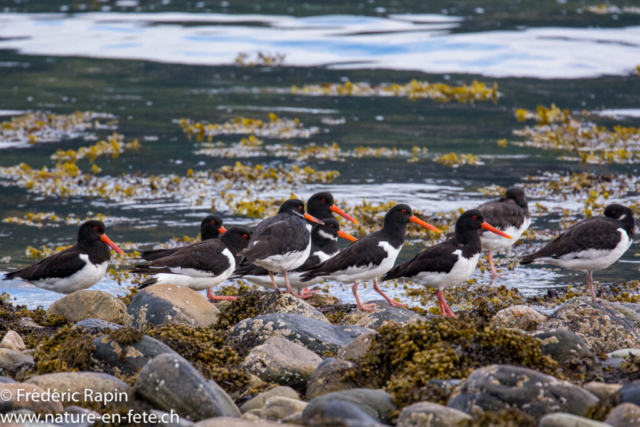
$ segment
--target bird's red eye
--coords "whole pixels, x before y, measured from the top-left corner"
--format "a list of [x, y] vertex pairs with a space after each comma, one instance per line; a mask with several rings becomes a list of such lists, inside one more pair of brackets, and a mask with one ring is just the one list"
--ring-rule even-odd
[[519, 197], [519, 195], [515, 195], [515, 198], [518, 199]]
[[92, 228], [96, 231], [99, 231], [99, 227], [96, 226]]
[[322, 203], [327, 203], [327, 199], [324, 198], [322, 199], [321, 200]]
[[406, 209], [403, 209], [402, 212], [403, 214], [407, 214], [408, 213]]
[[299, 210], [303, 210], [303, 207], [301, 206], [298, 207]]
[[473, 220], [477, 220], [479, 218], [475, 215], [473, 216], [472, 217]]
[[248, 239], [249, 235], [248, 237], [248, 234], [243, 234], [243, 238], [246, 239]]
[[335, 227], [332, 223], [330, 226], [331, 228], [335, 228]]
[[217, 223], [215, 221], [211, 221], [211, 224], [214, 225]]

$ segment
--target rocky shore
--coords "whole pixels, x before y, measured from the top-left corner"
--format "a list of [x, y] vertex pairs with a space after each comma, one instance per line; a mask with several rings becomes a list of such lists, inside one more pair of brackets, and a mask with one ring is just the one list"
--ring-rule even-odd
[[[127, 413], [176, 414], [179, 418], [153, 425], [202, 427], [267, 425], [334, 426], [470, 427], [479, 426], [555, 427], [640, 426], [640, 304], [574, 297], [568, 291], [553, 300], [559, 303], [544, 311], [512, 290], [497, 287], [483, 294], [455, 295], [456, 303], [474, 308], [457, 312], [459, 319], [445, 319], [418, 309], [393, 308], [382, 302], [369, 314], [324, 293], [306, 301], [287, 295], [240, 288], [238, 301], [213, 304], [191, 289], [159, 284], [121, 298], [90, 289], [65, 296], [47, 309], [30, 310], [12, 305], [7, 294], [0, 301], [0, 397], [0, 414], [93, 414], [95, 422], [48, 424], [53, 425], [151, 425], [124, 417]], [[34, 401], [19, 399], [19, 391], [36, 393], [65, 392], [53, 399]], [[122, 420], [114, 420], [113, 414], [123, 414]]]

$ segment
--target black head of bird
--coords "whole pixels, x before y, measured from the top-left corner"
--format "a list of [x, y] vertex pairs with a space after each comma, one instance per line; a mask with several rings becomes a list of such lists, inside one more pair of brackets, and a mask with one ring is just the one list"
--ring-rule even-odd
[[223, 234], [226, 230], [223, 226], [223, 220], [219, 217], [215, 215], [208, 215], [201, 223], [201, 237], [203, 241], [206, 240], [218, 238], [220, 234]]
[[123, 251], [105, 235], [106, 227], [102, 221], [96, 220], [90, 220], [81, 225], [78, 231], [78, 238], [77, 242], [80, 247], [89, 246], [99, 241], [107, 245], [120, 254], [123, 254]]
[[307, 201], [307, 209], [308, 213], [317, 218], [323, 219], [332, 217], [332, 213], [337, 214], [350, 221], [356, 224], [359, 222], [336, 206], [333, 195], [329, 192], [320, 192], [311, 196]]

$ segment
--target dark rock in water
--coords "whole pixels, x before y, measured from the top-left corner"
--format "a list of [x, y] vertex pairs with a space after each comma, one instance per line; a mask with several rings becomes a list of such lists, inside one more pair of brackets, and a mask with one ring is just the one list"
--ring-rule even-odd
[[157, 409], [169, 412], [173, 409], [180, 416], [193, 421], [198, 421], [215, 417], [222, 417], [225, 413], [219, 400], [219, 396], [213, 389], [204, 377], [185, 359], [178, 355], [162, 354], [153, 359], [142, 368], [135, 382], [134, 390]]
[[314, 352], [322, 355], [325, 351], [336, 352], [360, 335], [371, 333], [370, 329], [353, 326], [337, 326], [314, 319], [294, 314], [282, 313], [277, 313], [258, 316], [251, 319], [246, 319], [234, 326], [232, 335], [240, 348], [245, 349], [250, 349], [265, 342], [270, 336], [280, 336], [301, 345]]
[[0, 376], [0, 384], [9, 383], [15, 383], [16, 381], [10, 378], [2, 376]]
[[54, 302], [47, 310], [47, 314], [55, 314], [65, 316], [70, 322], [78, 322], [85, 319], [94, 318], [105, 320], [109, 322], [122, 322], [125, 318], [127, 307], [120, 299], [106, 292], [97, 290], [85, 289], [67, 295]]
[[166, 353], [176, 355], [178, 354], [169, 347], [161, 342], [151, 337], [145, 335], [137, 342], [127, 345], [121, 344], [114, 340], [108, 335], [104, 335], [94, 339], [93, 342], [96, 348], [94, 356], [98, 359], [108, 363], [111, 367], [116, 367], [126, 374], [129, 375], [137, 374], [150, 360], [159, 355]]
[[630, 403], [623, 403], [612, 409], [605, 421], [605, 423], [614, 427], [640, 427], [640, 406]]
[[176, 323], [194, 327], [205, 327], [217, 323], [219, 310], [201, 294], [187, 287], [172, 285], [153, 285], [139, 291], [132, 300], [127, 310], [128, 315], [133, 317], [133, 325], [141, 329], [147, 324], [158, 325]]
[[344, 378], [346, 372], [356, 366], [353, 362], [328, 358], [320, 364], [312, 375], [308, 383], [306, 394], [307, 399], [310, 400], [329, 393], [351, 389], [358, 386], [354, 383], [349, 381]]
[[624, 403], [631, 403], [640, 406], [640, 380], [636, 380], [631, 382], [624, 385], [615, 393], [611, 397], [611, 404], [618, 405]]
[[297, 392], [291, 388], [286, 386], [280, 386], [259, 394], [243, 404], [240, 409], [242, 413], [245, 413], [255, 409], [261, 409], [269, 398], [274, 397], [283, 397], [300, 400], [300, 398]]
[[108, 329], [113, 330], [121, 328], [122, 326], [118, 324], [100, 319], [92, 318], [88, 318], [76, 323], [76, 326], [87, 330], [91, 332], [99, 332]]
[[405, 407], [398, 418], [397, 427], [452, 427], [459, 426], [464, 421], [469, 421], [473, 418], [461, 411], [431, 402], [421, 402]]
[[516, 408], [536, 418], [540, 418], [549, 413], [560, 411], [582, 416], [586, 414], [590, 407], [599, 403], [599, 399], [591, 393], [567, 381], [562, 381], [555, 378], [530, 369], [506, 365], [492, 365], [477, 369], [470, 374], [466, 381], [457, 389], [449, 400], [447, 406], [471, 414], [474, 405], [485, 411], [498, 411], [509, 408]]
[[302, 416], [303, 420], [322, 419], [328, 416], [334, 416], [338, 418], [331, 409], [336, 407], [330, 405], [328, 408], [327, 405], [335, 403], [348, 403], [357, 407], [367, 415], [375, 420], [385, 423], [390, 423], [389, 412], [397, 409], [389, 394], [382, 390], [364, 389], [359, 388], [326, 394], [311, 400], [303, 412]]
[[392, 307], [386, 300], [375, 300], [371, 301], [366, 301], [365, 304], [375, 303], [377, 305], [367, 312], [356, 310], [349, 314], [342, 320], [341, 325], [352, 325], [377, 330], [386, 322], [394, 322], [402, 325], [425, 318], [412, 311], [401, 307]]
[[214, 392], [221, 407], [225, 417], [239, 418], [241, 416], [241, 412], [229, 395], [213, 380], [209, 380], [208, 383], [211, 387]]
[[600, 300], [594, 304], [590, 298], [586, 297], [572, 299], [558, 307], [544, 324], [540, 325], [539, 329], [565, 329], [575, 333], [583, 338], [592, 351], [597, 354], [610, 352], [624, 348], [636, 348], [640, 347], [640, 311], [637, 304], [621, 304]]
[[609, 425], [604, 423], [566, 413], [555, 413], [546, 415], [540, 420], [539, 427], [609, 427]]
[[353, 427], [380, 427], [384, 426], [380, 422], [358, 406], [348, 401], [344, 401], [334, 400], [314, 409], [313, 412], [307, 412], [308, 405], [303, 412], [302, 417], [302, 421], [307, 425], [332, 427], [336, 426]]
[[568, 361], [576, 357], [581, 358], [590, 357], [594, 356], [585, 341], [581, 337], [570, 331], [563, 329], [548, 329], [544, 330], [538, 330], [530, 334], [542, 341], [542, 352], [558, 362], [563, 363]]

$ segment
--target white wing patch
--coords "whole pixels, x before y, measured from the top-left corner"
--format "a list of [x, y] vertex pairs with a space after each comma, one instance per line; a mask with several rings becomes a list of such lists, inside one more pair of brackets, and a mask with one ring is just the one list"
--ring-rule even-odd
[[439, 289], [443, 289], [455, 286], [469, 279], [473, 273], [477, 265], [480, 254], [476, 254], [470, 258], [464, 258], [460, 249], [451, 252], [459, 257], [458, 258], [452, 269], [447, 273], [425, 272], [420, 273], [412, 279], [416, 283], [429, 287]]

